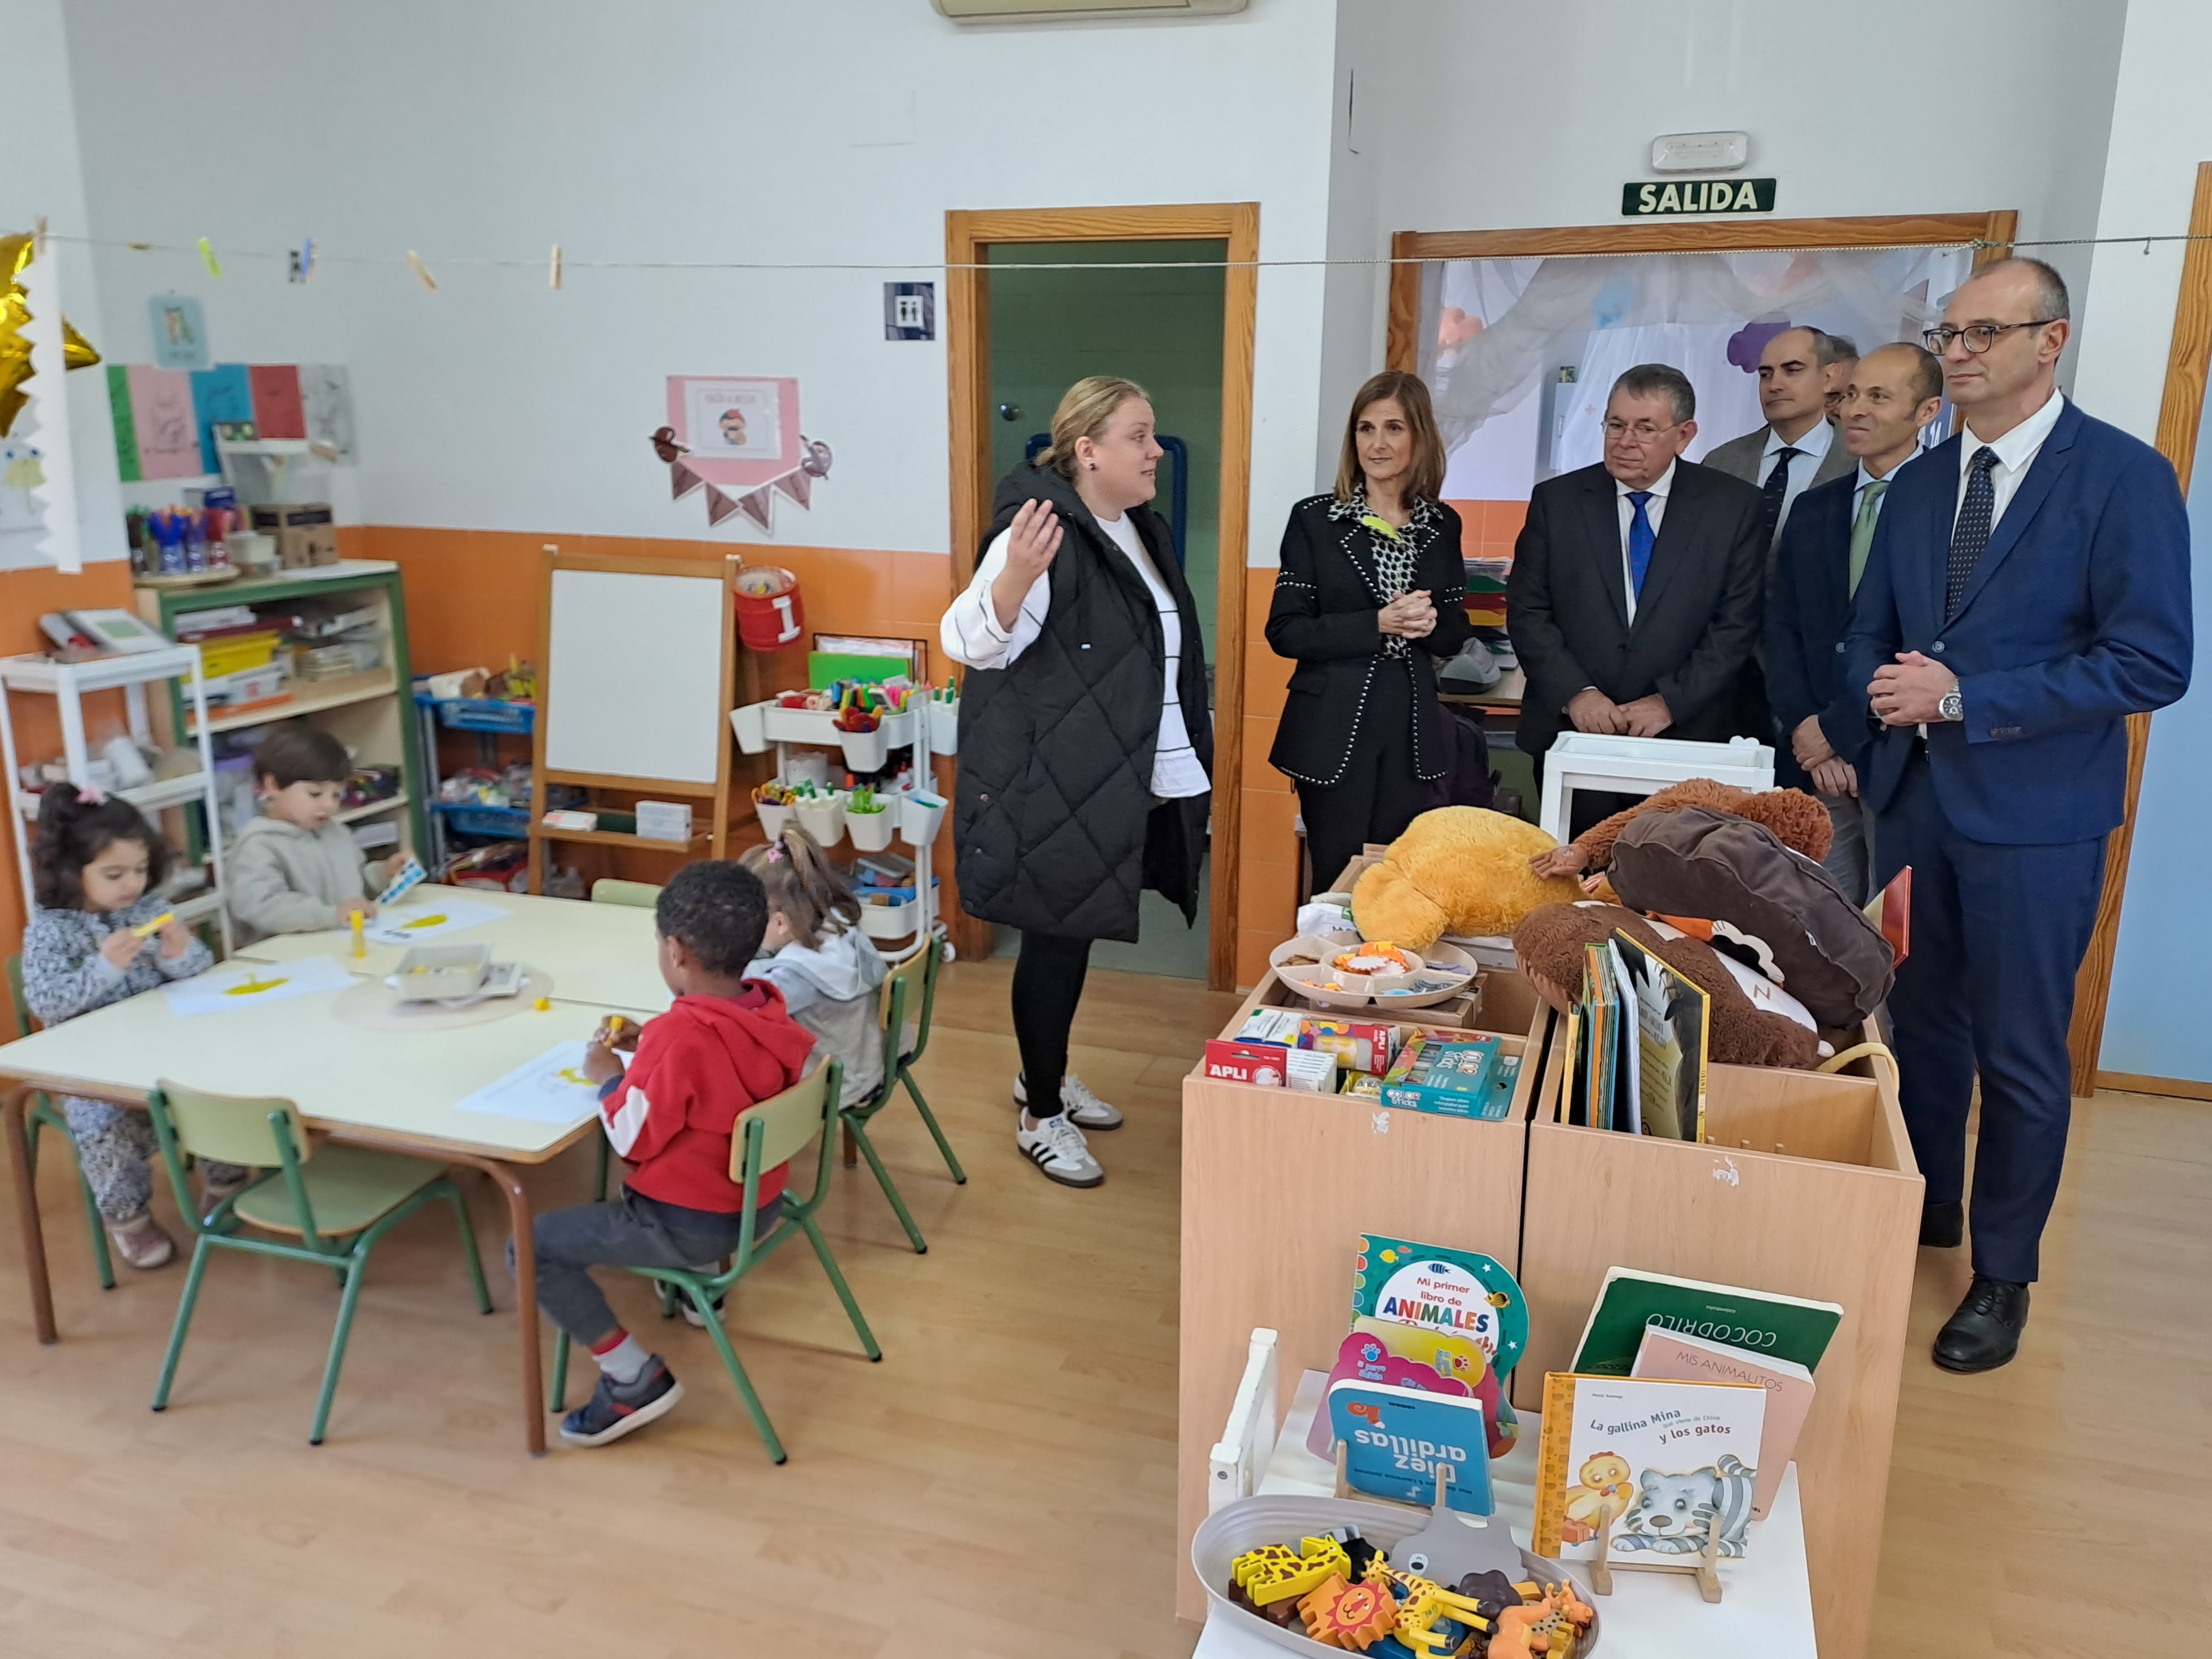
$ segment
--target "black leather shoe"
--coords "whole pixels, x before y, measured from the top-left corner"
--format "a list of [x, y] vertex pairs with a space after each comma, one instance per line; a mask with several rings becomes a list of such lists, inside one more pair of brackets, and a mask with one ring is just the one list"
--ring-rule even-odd
[[1939, 1367], [1957, 1373], [1979, 1373], [2001, 1367], [2014, 1358], [2029, 1314], [2029, 1285], [1999, 1280], [1976, 1273], [1963, 1303], [1939, 1333], [1933, 1347], [1933, 1359]]
[[1964, 1204], [1959, 1200], [1947, 1203], [1924, 1203], [1917, 1243], [1923, 1248], [1948, 1249], [1959, 1247], [1964, 1237]]

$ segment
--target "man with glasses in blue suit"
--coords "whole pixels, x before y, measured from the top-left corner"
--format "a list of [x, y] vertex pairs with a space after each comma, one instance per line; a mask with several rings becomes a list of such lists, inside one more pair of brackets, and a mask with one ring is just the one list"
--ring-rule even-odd
[[1984, 1372], [2012, 1359], [2026, 1323], [2041, 1234], [2060, 1179], [2072, 1100], [2068, 1040], [2076, 973], [2090, 939], [2101, 890], [2106, 837], [2124, 818], [2127, 716], [2174, 702], [2188, 688], [2192, 648], [2188, 523], [2172, 467], [2149, 446], [2080, 411], [2056, 389], [2056, 365], [2071, 331], [2064, 283], [2041, 261], [2014, 257], [1984, 268], [1958, 290], [1926, 338], [1964, 423], [1960, 434], [1899, 470], [1883, 507], [1852, 614], [1846, 684], [1864, 688], [1873, 737], [1859, 774], [1876, 815], [1877, 886], [1912, 867], [1911, 947], [1890, 998], [1904, 1111], [1926, 1188], [1920, 1243], [1938, 1249], [1959, 1245], [1967, 1224], [1966, 1129], [1978, 1073], [1981, 1112], [1971, 1189], [1972, 1282], [1933, 1346], [1936, 1364], [1956, 1372]]

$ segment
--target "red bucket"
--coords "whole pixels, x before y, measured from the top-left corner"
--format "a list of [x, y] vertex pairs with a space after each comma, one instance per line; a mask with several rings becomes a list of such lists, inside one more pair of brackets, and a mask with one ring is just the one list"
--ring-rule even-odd
[[755, 651], [770, 651], [795, 645], [801, 639], [805, 625], [805, 614], [798, 580], [789, 570], [777, 567], [759, 567], [743, 569], [736, 576], [736, 614], [741, 641]]

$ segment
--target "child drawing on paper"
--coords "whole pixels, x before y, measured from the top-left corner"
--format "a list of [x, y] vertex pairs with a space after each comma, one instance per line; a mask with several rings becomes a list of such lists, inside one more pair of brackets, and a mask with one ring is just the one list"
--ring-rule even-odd
[[[161, 889], [170, 860], [167, 844], [134, 805], [94, 790], [59, 782], [43, 792], [32, 855], [35, 907], [23, 936], [23, 986], [32, 1012], [48, 1026], [207, 970], [214, 961], [209, 949], [174, 920]], [[173, 1259], [174, 1242], [150, 1212], [151, 1161], [159, 1150], [149, 1121], [142, 1112], [72, 1096], [60, 1101], [82, 1170], [115, 1248], [133, 1268], [151, 1271]], [[204, 1216], [244, 1187], [252, 1172], [241, 1167], [204, 1161], [201, 1212]]]
[[747, 426], [742, 410], [732, 407], [726, 409], [720, 416], [719, 424], [723, 441], [732, 448], [743, 448], [747, 443]]

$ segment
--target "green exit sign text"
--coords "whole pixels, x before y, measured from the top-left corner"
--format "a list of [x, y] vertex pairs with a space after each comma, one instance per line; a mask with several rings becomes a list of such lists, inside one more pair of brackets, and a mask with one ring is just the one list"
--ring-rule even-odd
[[1771, 212], [1774, 207], [1777, 179], [1768, 178], [1734, 179], [1723, 179], [1676, 181], [1631, 181], [1623, 185], [1621, 213], [1625, 216], [1668, 216], [1683, 215]]

